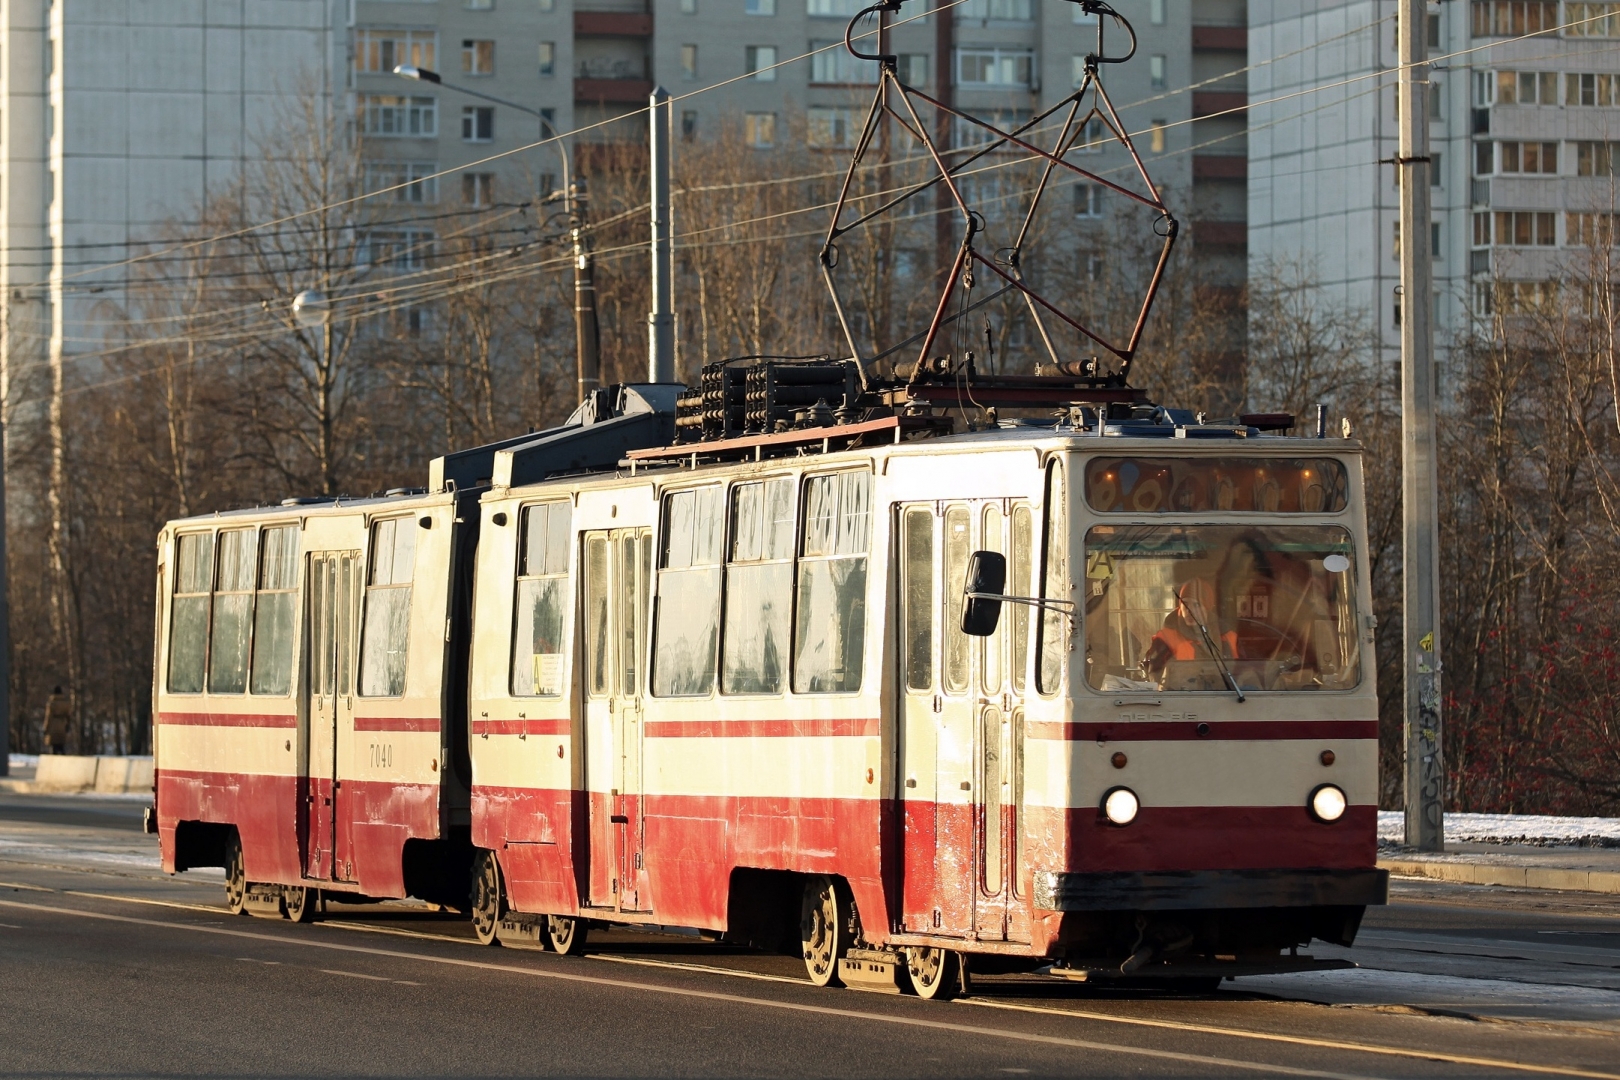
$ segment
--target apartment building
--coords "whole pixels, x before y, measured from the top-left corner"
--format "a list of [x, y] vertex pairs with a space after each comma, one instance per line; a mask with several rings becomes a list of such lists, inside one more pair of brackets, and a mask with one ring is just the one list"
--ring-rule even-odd
[[[1607, 232], [1614, 201], [1613, 172], [1620, 164], [1610, 148], [1620, 136], [1620, 4], [1546, 0], [1472, 0], [1430, 7], [1426, 31], [1434, 68], [1429, 104], [1434, 220], [1427, 246], [1434, 261], [1436, 340], [1440, 351], [1476, 317], [1490, 314], [1497, 295], [1491, 282], [1506, 282], [1505, 296], [1534, 299], [1577, 250]], [[1249, 218], [1251, 271], [1268, 259], [1312, 261], [1316, 277], [1339, 299], [1375, 317], [1390, 362], [1399, 348], [1398, 189], [1390, 164], [1397, 145], [1395, 89], [1392, 78], [1374, 76], [1396, 63], [1394, 0], [1315, 4], [1305, 12], [1294, 2], [1251, 0], [1250, 55], [1272, 59], [1250, 72]]]

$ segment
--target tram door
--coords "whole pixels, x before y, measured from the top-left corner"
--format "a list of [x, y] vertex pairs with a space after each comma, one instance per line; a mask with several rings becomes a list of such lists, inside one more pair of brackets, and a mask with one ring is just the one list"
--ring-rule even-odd
[[350, 748], [342, 733], [352, 730], [354, 643], [359, 591], [360, 553], [352, 552], [315, 552], [310, 555], [305, 581], [309, 582], [308, 621], [305, 638], [308, 643], [307, 692], [308, 737], [303, 741], [304, 811], [299, 817], [305, 877], [321, 879], [345, 879], [353, 875], [347, 832], [338, 825], [348, 821], [341, 781]]
[[590, 810], [589, 905], [627, 911], [646, 911], [646, 876], [643, 861], [643, 705], [652, 541], [650, 529], [626, 529], [585, 533], [584, 542], [586, 721], [585, 771]]
[[[970, 553], [983, 548], [1009, 554], [1009, 592], [1021, 596], [1019, 575], [1028, 576], [1030, 511], [1023, 502], [987, 500], [903, 509], [901, 524], [903, 609], [901, 653], [905, 672], [901, 758], [906, 832], [902, 901], [907, 929], [996, 940], [1027, 935], [1027, 924], [1013, 916], [1021, 790], [1023, 669], [1027, 655], [1027, 622], [1016, 605], [1006, 605], [995, 635], [972, 638], [960, 632], [964, 585]], [[932, 636], [939, 641], [937, 672], [925, 654]]]

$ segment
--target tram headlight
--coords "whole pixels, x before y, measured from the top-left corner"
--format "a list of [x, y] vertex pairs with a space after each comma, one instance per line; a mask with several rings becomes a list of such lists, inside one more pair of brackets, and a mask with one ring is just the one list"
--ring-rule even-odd
[[1322, 784], [1312, 791], [1307, 804], [1311, 815], [1320, 822], [1333, 822], [1342, 817], [1347, 807], [1347, 797], [1341, 788], [1332, 784]]
[[1106, 792], [1103, 798], [1101, 807], [1108, 820], [1116, 826], [1124, 826], [1130, 824], [1136, 817], [1140, 807], [1139, 800], [1135, 793], [1126, 787], [1115, 787]]

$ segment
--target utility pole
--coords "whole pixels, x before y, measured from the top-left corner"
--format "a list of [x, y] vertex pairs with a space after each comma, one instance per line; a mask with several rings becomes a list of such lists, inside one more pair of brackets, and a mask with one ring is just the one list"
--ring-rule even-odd
[[588, 192], [584, 178], [576, 175], [569, 189], [570, 224], [575, 272], [575, 321], [576, 327], [578, 402], [583, 403], [600, 384], [599, 344], [593, 261], [590, 250], [590, 240], [586, 231], [588, 220]]
[[1397, 176], [1400, 182], [1403, 532], [1403, 660], [1405, 703], [1404, 788], [1406, 844], [1424, 851], [1443, 851], [1444, 764], [1441, 749], [1436, 386], [1433, 350], [1430, 173], [1426, 47], [1427, 0], [1399, 0], [1397, 37], [1399, 59]]
[[651, 259], [651, 281], [652, 309], [649, 315], [649, 381], [653, 383], [671, 383], [675, 381], [675, 354], [672, 279], [671, 198], [672, 110], [670, 95], [662, 86], [656, 86], [650, 95]]

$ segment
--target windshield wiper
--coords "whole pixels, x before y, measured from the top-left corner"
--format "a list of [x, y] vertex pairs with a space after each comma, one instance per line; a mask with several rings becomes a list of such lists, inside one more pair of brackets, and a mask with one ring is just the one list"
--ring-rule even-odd
[[1239, 703], [1245, 702], [1246, 698], [1203, 621], [1199, 616], [1193, 603], [1183, 600], [1182, 605], [1195, 623], [1210, 654], [1215, 661], [1227, 685], [1235, 694]]

